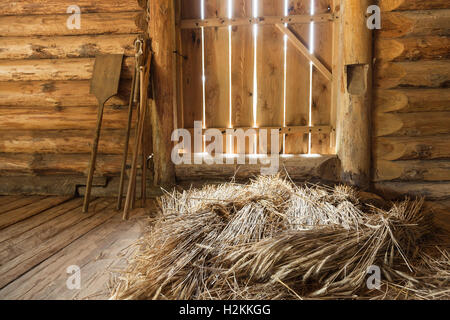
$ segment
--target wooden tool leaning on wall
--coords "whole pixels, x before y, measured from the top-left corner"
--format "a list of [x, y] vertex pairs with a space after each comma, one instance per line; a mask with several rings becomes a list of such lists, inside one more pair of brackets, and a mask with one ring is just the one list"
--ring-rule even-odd
[[117, 210], [121, 210], [122, 206], [123, 194], [126, 173], [130, 139], [132, 123], [133, 113], [133, 108], [137, 103], [137, 110], [139, 110], [139, 94], [141, 77], [140, 76], [140, 67], [145, 64], [144, 45], [144, 41], [142, 36], [139, 36], [135, 42], [135, 48], [136, 52], [135, 57], [135, 67], [133, 76], [132, 85], [129, 103], [127, 128], [126, 131], [125, 142], [122, 165], [118, 196], [117, 206]]
[[90, 162], [83, 208], [83, 212], [87, 213], [89, 209], [90, 198], [92, 187], [93, 178], [95, 170], [100, 136], [103, 117], [105, 103], [111, 98], [116, 95], [118, 92], [123, 60], [123, 54], [105, 55], [97, 56], [95, 62], [93, 76], [91, 83], [90, 93], [95, 95], [99, 103], [98, 115], [96, 131], [92, 147], [92, 152]]
[[[124, 208], [123, 218], [128, 219], [129, 215], [129, 211], [133, 206], [135, 199], [139, 155], [142, 155], [142, 172], [141, 199], [145, 205], [147, 170], [147, 161], [149, 153], [144, 142], [144, 135], [148, 134], [145, 130], [146, 123], [148, 120], [148, 91], [150, 80], [151, 53], [147, 42], [144, 42], [144, 57], [145, 65], [139, 66], [139, 70], [138, 77], [139, 77], [140, 97], [138, 116], [137, 132], [135, 141], [128, 187], [127, 191], [127, 195]], [[118, 197], [122, 197], [120, 193]]]

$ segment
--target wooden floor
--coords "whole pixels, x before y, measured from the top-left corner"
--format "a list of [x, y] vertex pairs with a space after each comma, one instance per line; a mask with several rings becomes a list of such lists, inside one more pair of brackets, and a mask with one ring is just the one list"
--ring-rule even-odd
[[[115, 211], [115, 200], [104, 198], [95, 199], [92, 203], [90, 213], [84, 215], [81, 210], [82, 199], [67, 197], [32, 197], [6, 196], [0, 198], [0, 299], [108, 299], [108, 286], [115, 270], [123, 269], [126, 265], [126, 258], [131, 252], [130, 246], [140, 237], [151, 209], [136, 209], [129, 221], [123, 221], [119, 212]], [[69, 266], [80, 267], [81, 289], [68, 290], [67, 283], [70, 276], [67, 272]]]

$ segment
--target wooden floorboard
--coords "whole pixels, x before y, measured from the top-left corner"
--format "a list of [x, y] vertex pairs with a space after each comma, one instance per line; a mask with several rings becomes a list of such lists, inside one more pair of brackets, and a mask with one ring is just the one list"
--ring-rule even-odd
[[[81, 213], [82, 199], [76, 199], [64, 201], [36, 214], [26, 217], [18, 222], [0, 231], [0, 299], [108, 299], [108, 283], [110, 279], [111, 272], [126, 265], [125, 253], [130, 251], [126, 249], [139, 238], [142, 233], [143, 215], [149, 214], [150, 209], [139, 209], [134, 211], [134, 216], [141, 216], [124, 222], [121, 218], [121, 213], [114, 210], [115, 199], [94, 199], [89, 215]], [[81, 268], [82, 286], [80, 290], [67, 290], [66, 282], [68, 278], [67, 267], [72, 265], [76, 265]], [[57, 203], [61, 198], [54, 197], [47, 203]], [[32, 204], [37, 200], [33, 199]]]
[[32, 203], [37, 202], [41, 200], [47, 198], [43, 196], [32, 196], [30, 197], [22, 197], [10, 203], [0, 206], [0, 214], [7, 213], [11, 211], [16, 209], [21, 208]]
[[96, 249], [82, 262], [77, 255], [75, 255], [71, 252], [76, 249], [89, 248], [94, 237], [98, 238], [97, 234], [93, 232], [76, 243], [69, 247], [60, 254], [62, 258], [66, 255], [71, 258], [72, 264], [80, 265], [82, 281], [80, 290], [68, 290], [66, 284], [67, 274], [64, 274], [64, 265], [60, 272], [60, 277], [44, 290], [36, 291], [36, 297], [40, 299], [46, 299], [53, 300], [57, 299], [72, 300], [81, 300], [88, 299], [92, 300], [109, 298], [109, 284], [111, 283], [112, 273], [125, 268], [127, 264], [127, 258], [132, 253], [134, 248], [132, 245], [138, 239], [142, 232], [142, 227], [140, 222], [136, 220], [125, 222], [122, 221], [119, 215], [98, 229], [104, 236], [100, 238]]
[[20, 198], [24, 198], [20, 196], [0, 196], [0, 209], [3, 206], [20, 199]]
[[[68, 228], [76, 229], [76, 225], [82, 221], [106, 209], [111, 204], [101, 199], [92, 201], [93, 210], [91, 210], [89, 214], [83, 214], [80, 209], [81, 204], [75, 208], [62, 215], [57, 217], [46, 223], [41, 224], [27, 232], [18, 234], [7, 240], [0, 243], [0, 269], [1, 271], [4, 265], [1, 261], [6, 261], [10, 263], [17, 260], [18, 265], [22, 262], [19, 257], [27, 259], [26, 253], [29, 252], [34, 251], [42, 245], [51, 240], [60, 233]], [[47, 212], [45, 212], [35, 217], [41, 219], [47, 217]]]
[[4, 212], [0, 217], [0, 230], [33, 216], [52, 208], [61, 204], [69, 200], [74, 197], [67, 196], [65, 197], [49, 197], [41, 200], [16, 209], [8, 212]]
[[[0, 279], [0, 288], [2, 288], [32, 268], [51, 256], [88, 232], [112, 217], [116, 213], [113, 211], [114, 201], [106, 199], [102, 200], [105, 204], [100, 211], [95, 210], [93, 205], [89, 215], [83, 215], [80, 207], [78, 216], [81, 221], [74, 221], [72, 226], [66, 228], [51, 238], [41, 243], [40, 239], [41, 234], [37, 233], [33, 235], [31, 240], [25, 248], [24, 252], [19, 252], [20, 254], [14, 258], [7, 258], [7, 262], [0, 266], [0, 273], [2, 276]], [[48, 228], [50, 231], [53, 227], [53, 224], [49, 223]], [[15, 250], [12, 255], [15, 256]], [[1, 262], [4, 258], [0, 258]]]
[[83, 199], [81, 198], [77, 198], [45, 211], [45, 214], [39, 214], [19, 222], [2, 230], [0, 233], [0, 244], [5, 241], [19, 236], [26, 232], [46, 223], [46, 222], [51, 220], [70, 211], [80, 207], [82, 205]]

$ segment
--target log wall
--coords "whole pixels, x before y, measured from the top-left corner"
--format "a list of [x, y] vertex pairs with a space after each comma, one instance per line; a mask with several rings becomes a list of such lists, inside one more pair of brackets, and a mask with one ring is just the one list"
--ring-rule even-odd
[[[120, 95], [109, 102], [106, 109], [100, 147], [99, 159], [96, 176], [115, 176], [120, 173], [121, 161], [127, 117], [127, 106], [134, 63], [134, 41], [139, 31], [134, 21], [142, 11], [136, 0], [113, 1], [109, 0], [24, 0], [20, 1], [0, 1], [0, 177], [22, 176], [71, 175], [83, 176], [86, 172], [97, 115], [97, 100], [89, 92], [95, 56], [99, 54], [125, 54], [120, 87]], [[67, 7], [75, 4], [81, 8], [81, 29], [70, 30], [67, 26]]]
[[382, 10], [382, 29], [376, 32], [375, 49], [376, 66], [375, 73], [373, 152], [374, 167], [373, 178], [375, 188], [386, 196], [393, 197], [404, 194], [425, 196], [430, 200], [436, 201], [434, 210], [443, 212], [442, 218], [446, 220], [446, 224], [450, 226], [450, 147], [450, 37], [450, 2], [446, 0], [380, 0], [379, 4]]

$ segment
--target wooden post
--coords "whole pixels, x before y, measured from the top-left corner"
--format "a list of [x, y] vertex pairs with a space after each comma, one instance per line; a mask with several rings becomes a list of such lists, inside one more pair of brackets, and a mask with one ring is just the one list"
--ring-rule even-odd
[[371, 4], [372, 0], [341, 0], [340, 17], [341, 21], [340, 30], [342, 41], [343, 59], [341, 84], [340, 89], [340, 101], [337, 111], [337, 153], [341, 161], [341, 179], [344, 183], [366, 189], [370, 186], [371, 171], [371, 126], [372, 62], [372, 31], [367, 28], [367, 9]]
[[152, 40], [153, 64], [154, 103], [151, 104], [151, 121], [153, 137], [154, 163], [154, 181], [155, 185], [173, 185], [175, 182], [175, 168], [171, 158], [172, 147], [171, 136], [174, 129], [175, 117], [177, 106], [176, 101], [176, 43], [175, 20], [175, 0], [153, 0], [148, 2], [150, 15], [149, 22], [149, 35]]

